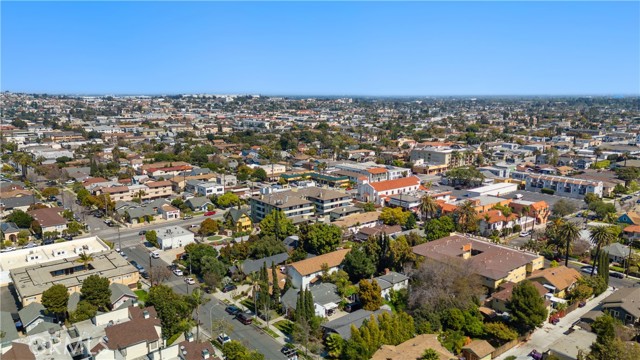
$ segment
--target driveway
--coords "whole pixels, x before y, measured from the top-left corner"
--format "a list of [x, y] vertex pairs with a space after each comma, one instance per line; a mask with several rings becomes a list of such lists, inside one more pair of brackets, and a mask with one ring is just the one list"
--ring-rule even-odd
[[505, 359], [510, 356], [513, 356], [525, 358], [534, 349], [540, 352], [545, 352], [553, 342], [565, 335], [563, 333], [573, 326], [584, 314], [598, 306], [601, 301], [613, 292], [612, 288], [608, 288], [604, 293], [588, 302], [586, 306], [578, 308], [563, 318], [555, 326], [547, 322], [541, 327], [536, 330], [528, 341], [513, 348], [496, 358], [498, 360]]

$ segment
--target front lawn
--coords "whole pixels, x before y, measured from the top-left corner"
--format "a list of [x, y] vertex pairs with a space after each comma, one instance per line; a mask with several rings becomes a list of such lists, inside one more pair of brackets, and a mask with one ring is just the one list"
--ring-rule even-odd
[[147, 302], [149, 296], [146, 290], [135, 290], [134, 292], [138, 297], [138, 301], [144, 304], [145, 303]]
[[290, 337], [293, 331], [294, 323], [288, 320], [281, 320], [273, 324], [276, 328], [286, 335]]
[[253, 310], [251, 311], [255, 312], [254, 306], [254, 302], [251, 299], [247, 298], [243, 300], [240, 303], [248, 309]]

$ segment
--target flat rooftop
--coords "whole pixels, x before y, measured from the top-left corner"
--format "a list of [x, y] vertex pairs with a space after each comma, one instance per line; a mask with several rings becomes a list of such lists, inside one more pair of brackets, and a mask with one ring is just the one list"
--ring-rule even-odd
[[166, 226], [168, 227], [163, 227], [156, 229], [155, 230], [157, 234], [157, 236], [161, 238], [173, 236], [177, 236], [192, 235], [193, 233], [179, 226]]
[[21, 299], [39, 295], [51, 286], [55, 284], [64, 284], [67, 288], [81, 285], [84, 279], [91, 275], [98, 275], [109, 279], [133, 273], [137, 273], [139, 271], [120, 255], [116, 252], [110, 250], [105, 252], [92, 254], [93, 260], [89, 264], [87, 270], [84, 270], [82, 263], [75, 261], [79, 258], [79, 253], [74, 253], [75, 256], [60, 259], [41, 264], [38, 264], [11, 270], [11, 278]]

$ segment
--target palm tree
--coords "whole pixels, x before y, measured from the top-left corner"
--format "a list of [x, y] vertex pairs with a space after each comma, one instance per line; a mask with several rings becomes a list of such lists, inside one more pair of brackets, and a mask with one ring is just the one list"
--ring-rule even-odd
[[[528, 216], [530, 211], [530, 207], [528, 206], [523, 206], [521, 210], [521, 216]], [[525, 226], [524, 230], [526, 231], [526, 224], [525, 222]], [[532, 226], [532, 230], [534, 226], [534, 224], [533, 223]], [[535, 224], [535, 219], [534, 222]]]
[[594, 151], [594, 154], [596, 157], [595, 163], [597, 164], [600, 156], [602, 155], [602, 150], [600, 148], [596, 148]]
[[436, 214], [438, 210], [438, 206], [434, 199], [426, 193], [421, 199], [420, 205], [419, 206], [419, 210], [424, 217], [425, 221], [427, 219], [425, 218], [430, 218], [435, 214]]
[[558, 236], [566, 245], [565, 266], [568, 266], [569, 255], [571, 246], [571, 243], [575, 241], [580, 238], [580, 231], [576, 224], [569, 222], [564, 222], [558, 229]]
[[13, 158], [16, 163], [21, 166], [22, 176], [23, 180], [26, 180], [28, 165], [29, 167], [32, 163], [32, 157], [27, 154], [23, 152], [17, 152], [13, 154]]
[[138, 198], [140, 203], [142, 203], [142, 197], [146, 195], [145, 191], [141, 189], [137, 192]]
[[84, 252], [82, 252], [76, 262], [83, 263], [84, 270], [87, 271], [88, 265], [90, 262], [94, 260], [92, 256], [91, 255]]
[[474, 204], [470, 201], [465, 201], [462, 205], [458, 206], [455, 212], [457, 219], [456, 221], [458, 226], [459, 231], [466, 233], [470, 233], [474, 232], [477, 228], [477, 215]]
[[[590, 231], [590, 238], [591, 242], [596, 244], [596, 250], [595, 254], [594, 259], [598, 259], [601, 247], [608, 245], [615, 240], [615, 233], [612, 231], [614, 227], [612, 226], [595, 226]], [[590, 275], [593, 276], [595, 269], [595, 261], [594, 263]], [[603, 271], [600, 268], [599, 271]]]

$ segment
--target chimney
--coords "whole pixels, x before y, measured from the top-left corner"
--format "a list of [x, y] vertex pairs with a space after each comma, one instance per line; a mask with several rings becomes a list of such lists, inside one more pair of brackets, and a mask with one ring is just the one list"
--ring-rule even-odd
[[470, 258], [471, 256], [472, 248], [472, 244], [470, 243], [463, 245], [462, 250], [462, 258], [465, 259], [465, 260]]
[[210, 355], [209, 351], [207, 350], [209, 349], [203, 349], [202, 352], [202, 359], [204, 360], [209, 359]]
[[389, 273], [390, 272], [389, 268], [385, 268], [384, 271], [385, 275]]
[[148, 311], [146, 310], [144, 310], [143, 313], [143, 318], [145, 319], [149, 319], [149, 315], [150, 316]]

